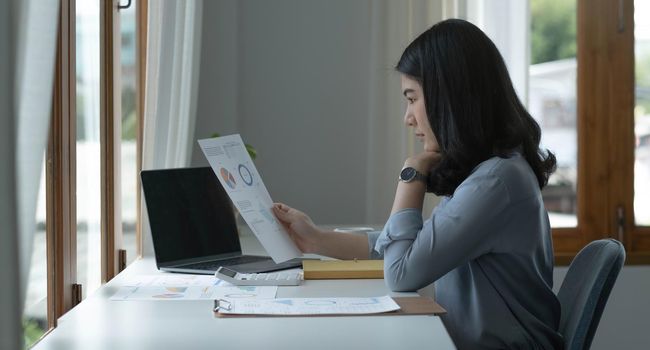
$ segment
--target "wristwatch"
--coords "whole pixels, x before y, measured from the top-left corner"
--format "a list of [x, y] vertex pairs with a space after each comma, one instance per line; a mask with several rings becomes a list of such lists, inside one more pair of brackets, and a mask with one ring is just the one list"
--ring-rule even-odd
[[412, 167], [406, 167], [401, 170], [399, 177], [399, 180], [403, 182], [407, 183], [411, 182], [415, 180], [421, 181], [425, 183], [427, 183], [427, 177]]

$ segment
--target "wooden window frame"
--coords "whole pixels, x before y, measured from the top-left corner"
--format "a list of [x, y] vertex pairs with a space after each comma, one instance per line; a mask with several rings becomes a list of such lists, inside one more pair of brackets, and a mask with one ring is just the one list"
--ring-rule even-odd
[[144, 124], [144, 115], [146, 80], [147, 37], [148, 19], [148, 0], [138, 0], [136, 4], [136, 38], [137, 42], [136, 45], [137, 73], [136, 92], [137, 96], [136, 103], [137, 126], [136, 133], [136, 167], [137, 171], [136, 182], [137, 189], [136, 200], [136, 208], [137, 212], [136, 217], [136, 237], [137, 247], [136, 252], [139, 259], [142, 255], [142, 218], [141, 193], [142, 195], [140, 174], [142, 167], [143, 134]]
[[[60, 0], [59, 23], [53, 92], [52, 119], [46, 156], [46, 197], [47, 217], [46, 221], [47, 259], [47, 316], [49, 329], [56, 327], [59, 318], [81, 301], [81, 291], [77, 284], [76, 149], [76, 0]], [[120, 28], [117, 12], [118, 0], [100, 1], [100, 109], [101, 181], [101, 283], [109, 281], [120, 271], [121, 225], [120, 215], [114, 215], [121, 205], [115, 201], [119, 196], [119, 150], [121, 138], [120, 127], [121, 119], [119, 101], [120, 87], [115, 73], [120, 72], [119, 63]], [[136, 15], [138, 22], [136, 27], [138, 83], [136, 88], [137, 100], [137, 171], [141, 170], [142, 148], [142, 133], [146, 40], [147, 0], [141, 0], [137, 2]], [[140, 229], [140, 184], [138, 179], [137, 186], [137, 234], [136, 238], [137, 254], [141, 256], [142, 244]]]
[[48, 309], [48, 324], [50, 328], [56, 327], [58, 318], [73, 307], [73, 284], [77, 281], [76, 240], [76, 158], [76, 125], [73, 117], [76, 113], [76, 103], [75, 32], [75, 2], [71, 0], [60, 0], [60, 6], [54, 86], [53, 90], [52, 117], [48, 145], [46, 167], [46, 218]]
[[639, 227], [634, 224], [634, 82], [634, 0], [577, 0], [577, 112], [578, 154], [577, 211], [578, 226], [574, 228], [553, 228], [556, 264], [568, 265], [579, 250], [591, 241], [606, 238], [616, 238], [626, 246], [628, 264], [650, 264], [650, 227]]
[[[634, 186], [635, 142], [635, 134], [634, 109], [636, 104], [635, 87], [635, 48], [634, 25], [634, 0], [618, 0], [618, 2], [603, 3], [604, 7], [603, 13], [609, 12], [609, 19], [610, 28], [617, 24], [620, 40], [614, 41], [610, 48], [614, 58], [609, 65], [609, 73], [616, 81], [613, 87], [614, 92], [611, 103], [611, 111], [608, 126], [613, 133], [610, 137], [610, 145], [614, 152], [610, 157], [610, 168], [613, 172], [610, 190], [610, 213], [616, 213], [618, 208], [622, 208], [622, 222], [618, 221], [617, 215], [610, 215], [610, 229], [615, 234], [611, 235], [624, 243], [627, 253], [627, 263], [632, 264], [650, 264], [650, 226], [637, 226], [635, 222], [634, 203], [635, 190]], [[621, 13], [615, 21], [612, 13]], [[618, 6], [618, 12], [616, 12], [612, 5]]]
[[114, 96], [120, 96], [120, 80], [116, 78], [115, 73], [120, 71], [119, 48], [120, 42], [115, 43], [115, 38], [120, 38], [119, 17], [117, 13], [118, 0], [100, 1], [100, 118], [101, 190], [101, 268], [102, 284], [112, 279], [119, 271], [118, 260], [118, 251], [121, 247], [121, 216], [119, 212], [121, 208], [120, 195], [119, 172], [121, 110], [120, 99]]

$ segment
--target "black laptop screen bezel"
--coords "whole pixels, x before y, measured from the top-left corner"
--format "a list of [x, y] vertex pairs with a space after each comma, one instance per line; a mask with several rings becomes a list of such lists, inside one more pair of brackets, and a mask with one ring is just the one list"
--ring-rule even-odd
[[228, 196], [210, 167], [199, 167], [197, 168], [185, 168], [150, 170], [141, 170], [141, 178], [150, 226], [156, 261], [159, 268], [241, 255], [241, 249], [233, 206]]

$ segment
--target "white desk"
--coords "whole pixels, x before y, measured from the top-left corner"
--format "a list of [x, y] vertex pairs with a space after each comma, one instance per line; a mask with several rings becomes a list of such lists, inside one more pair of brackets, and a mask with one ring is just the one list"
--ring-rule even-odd
[[[374, 316], [328, 317], [252, 318], [223, 319], [212, 316], [212, 301], [110, 301], [109, 297], [113, 295], [130, 275], [158, 273], [153, 258], [146, 258], [137, 261], [60, 319], [57, 327], [33, 349], [227, 349], [454, 349], [453, 343], [438, 316]], [[405, 296], [409, 293], [390, 293], [382, 280], [310, 280], [298, 287], [279, 287], [277, 297], [363, 297], [385, 295]], [[244, 234], [241, 241], [246, 253], [258, 252], [262, 249], [252, 235]]]

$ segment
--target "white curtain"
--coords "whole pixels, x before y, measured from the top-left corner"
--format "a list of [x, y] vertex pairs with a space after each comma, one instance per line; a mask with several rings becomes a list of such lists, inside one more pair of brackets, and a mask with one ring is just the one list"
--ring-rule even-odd
[[0, 66], [2, 79], [0, 84], [0, 143], [0, 194], [0, 219], [2, 230], [0, 245], [0, 280], [6, 285], [0, 297], [0, 349], [17, 349], [22, 347], [22, 327], [21, 318], [28, 278], [35, 218], [37, 196], [41, 172], [41, 166], [46, 144], [51, 113], [51, 105], [58, 12], [58, 1], [14, 0], [0, 3]]
[[[175, 1], [171, 0], [150, 0], [149, 5], [149, 20], [146, 74], [146, 88], [143, 137], [143, 169], [181, 167], [189, 165], [194, 139], [199, 64], [201, 40], [202, 0]], [[150, 238], [149, 224], [143, 204], [142, 212], [143, 256], [151, 255], [153, 251]]]
[[[12, 77], [12, 68], [15, 58], [13, 54], [15, 39], [13, 35], [12, 16], [14, 3], [2, 2], [0, 6], [0, 74], [0, 127], [0, 163], [4, 164], [0, 168], [0, 222], [0, 272], [0, 279], [13, 286], [19, 285], [18, 257], [17, 212], [15, 161], [15, 151], [14, 132], [15, 128], [13, 79], [4, 77]], [[20, 294], [18, 288], [5, 288], [0, 291], [0, 325], [0, 348], [7, 349], [18, 349], [20, 345]]]
[[475, 24], [488, 35], [498, 48], [506, 63], [516, 91], [523, 103], [527, 106], [528, 100], [528, 88], [530, 57], [530, 21], [529, 0], [502, 0], [498, 1], [476, 0], [462, 0], [467, 2], [464, 6], [465, 12], [459, 13], [459, 15]]
[[[399, 74], [393, 70], [406, 46], [416, 37], [434, 24], [447, 17], [457, 8], [456, 2], [439, 0], [413, 0], [403, 1], [377, 0], [371, 2], [371, 52], [369, 92], [368, 136], [369, 140], [368, 151], [366, 222], [376, 223], [385, 221], [393, 201], [394, 193], [390, 189], [395, 187], [399, 167], [407, 156], [414, 154], [419, 148], [403, 121], [405, 103], [401, 94]], [[433, 207], [439, 201], [432, 195], [428, 195], [422, 213], [429, 215]]]

